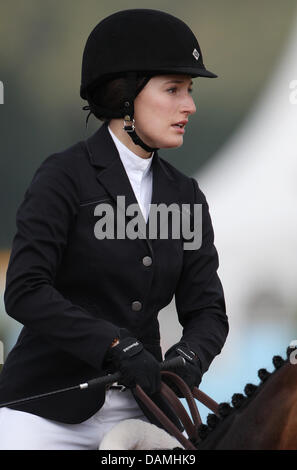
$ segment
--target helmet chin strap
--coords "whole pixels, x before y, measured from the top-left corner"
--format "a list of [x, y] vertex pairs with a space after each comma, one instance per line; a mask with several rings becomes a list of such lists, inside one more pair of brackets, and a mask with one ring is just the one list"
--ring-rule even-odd
[[135, 130], [135, 122], [134, 117], [131, 121], [131, 117], [127, 114], [124, 118], [124, 124], [123, 128], [127, 133], [133, 141], [135, 145], [138, 145], [148, 152], [152, 152], [160, 149], [154, 148], [149, 146], [143, 142], [139, 136], [137, 134]]
[[137, 95], [149, 80], [149, 76], [146, 80], [140, 89], [136, 90], [136, 85], [137, 73], [131, 72], [127, 74], [127, 92], [128, 100], [124, 104], [125, 111], [124, 122], [123, 130], [125, 130], [135, 144], [140, 146], [148, 152], [152, 152], [158, 150], [158, 148], [154, 148], [149, 146], [145, 143], [142, 140], [137, 134], [135, 130], [134, 109], [134, 100]]
[[123, 104], [123, 107], [118, 111], [111, 110], [93, 102], [92, 95], [87, 89], [86, 94], [89, 104], [88, 106], [84, 106], [83, 109], [90, 111], [86, 120], [86, 127], [88, 122], [89, 117], [92, 113], [97, 116], [99, 115], [110, 119], [124, 117], [124, 124], [123, 128], [128, 134], [136, 146], [138, 145], [148, 152], [152, 152], [158, 150], [158, 148], [154, 148], [149, 146], [145, 143], [142, 140], [137, 134], [135, 130], [134, 109], [134, 101], [136, 97], [144, 87], [151, 77], [149, 76], [145, 77], [141, 85], [137, 87], [137, 72], [131, 72], [126, 74], [127, 80], [125, 94], [126, 100]]

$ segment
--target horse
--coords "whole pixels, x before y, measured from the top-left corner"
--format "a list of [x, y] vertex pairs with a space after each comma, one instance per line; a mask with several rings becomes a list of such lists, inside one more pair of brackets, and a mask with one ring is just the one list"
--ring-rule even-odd
[[[200, 391], [193, 393], [194, 397], [205, 403], [210, 403], [210, 407], [214, 412], [208, 415], [205, 423], [198, 424], [196, 438], [191, 440], [196, 451], [207, 450], [297, 450], [297, 377], [296, 360], [292, 361], [292, 354], [296, 354], [296, 348], [294, 352], [290, 346], [287, 350], [287, 358], [283, 360], [282, 356], [274, 356], [272, 360], [275, 369], [271, 372], [261, 368], [258, 373], [260, 384], [256, 385], [249, 383], [244, 387], [244, 394], [240, 393], [233, 394], [231, 401], [218, 404]], [[117, 448], [116, 435], [129, 434], [125, 432], [125, 424], [131, 431], [133, 427], [136, 432], [130, 434], [129, 449], [150, 449], [156, 440], [156, 425], [133, 420], [133, 423], [120, 423], [107, 434], [104, 441], [104, 450], [110, 446], [110, 437], [113, 441], [113, 449]], [[162, 448], [170, 449], [183, 448], [180, 443], [172, 440], [167, 441], [163, 430]], [[121, 448], [126, 445], [121, 439]], [[135, 439], [131, 443], [131, 436], [135, 435]], [[145, 428], [145, 438], [142, 436]]]
[[286, 361], [280, 356], [274, 356], [272, 361], [275, 369], [270, 373], [265, 369], [261, 369], [257, 372], [261, 382], [258, 386], [248, 383], [244, 389], [245, 396], [240, 393], [235, 393], [232, 397], [231, 404], [226, 402], [218, 405], [217, 412], [207, 416], [207, 424], [199, 425], [198, 432], [200, 440], [195, 443], [197, 450], [209, 449], [224, 450], [297, 450], [297, 371], [295, 365], [290, 359], [293, 352], [291, 348], [288, 348]]

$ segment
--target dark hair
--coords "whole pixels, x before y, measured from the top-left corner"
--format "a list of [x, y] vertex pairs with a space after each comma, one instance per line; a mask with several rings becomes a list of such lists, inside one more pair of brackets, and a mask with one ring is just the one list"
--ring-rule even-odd
[[[124, 103], [127, 99], [127, 79], [124, 77], [119, 77], [105, 82], [88, 91], [88, 102], [93, 114], [100, 120], [104, 122], [108, 122], [112, 119], [111, 115], [114, 113], [116, 118], [120, 110], [124, 109]], [[151, 77], [142, 77], [137, 78], [136, 85], [136, 96], [139, 94]], [[104, 116], [104, 109], [108, 110], [109, 117]]]

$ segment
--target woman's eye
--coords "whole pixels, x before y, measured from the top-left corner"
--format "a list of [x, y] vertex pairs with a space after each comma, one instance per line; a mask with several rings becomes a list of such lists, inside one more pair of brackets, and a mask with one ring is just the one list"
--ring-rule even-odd
[[[176, 93], [177, 91], [177, 87], [174, 87], [166, 90], [171, 94]], [[189, 91], [188, 92], [191, 94], [193, 91], [193, 89], [191, 88], [187, 90]]]

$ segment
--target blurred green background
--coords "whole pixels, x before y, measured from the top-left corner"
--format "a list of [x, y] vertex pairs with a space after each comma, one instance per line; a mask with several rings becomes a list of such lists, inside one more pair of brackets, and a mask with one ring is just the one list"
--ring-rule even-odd
[[[201, 47], [206, 67], [218, 75], [217, 79], [209, 80], [202, 78], [194, 79], [194, 96], [198, 112], [192, 117], [183, 146], [178, 149], [160, 151], [160, 155], [188, 175], [198, 175], [236, 132], [265, 89], [281, 58], [291, 32], [297, 9], [296, 0], [249, 0], [187, 0], [180, 2], [174, 0], [126, 1], [116, 0], [11, 0], [0, 5], [0, 79], [4, 85], [4, 104], [0, 106], [0, 176], [1, 180], [0, 281], [1, 302], [0, 307], [0, 338], [5, 344], [5, 358], [14, 342], [20, 326], [6, 315], [3, 302], [6, 270], [15, 229], [16, 211], [37, 168], [48, 155], [61, 150], [90, 135], [101, 125], [92, 115], [86, 129], [85, 122], [87, 113], [81, 109], [86, 104], [79, 95], [82, 53], [89, 33], [101, 19], [119, 10], [130, 8], [155, 8], [173, 14], [186, 22], [197, 36]], [[131, 31], [129, 41], [133, 41], [133, 31]]]

